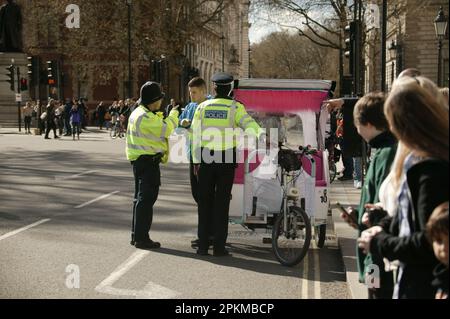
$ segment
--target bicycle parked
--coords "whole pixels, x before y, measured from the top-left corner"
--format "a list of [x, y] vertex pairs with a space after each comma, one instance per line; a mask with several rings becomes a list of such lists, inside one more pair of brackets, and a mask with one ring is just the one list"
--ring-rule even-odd
[[116, 116], [115, 121], [111, 127], [110, 136], [113, 139], [120, 138], [124, 138], [125, 134], [125, 129], [124, 129], [122, 121], [119, 116]]
[[339, 145], [339, 141], [335, 134], [331, 134], [333, 133], [327, 131], [328, 137], [325, 138], [325, 147], [328, 151], [328, 163], [330, 175], [330, 184], [334, 181], [337, 176], [337, 168], [336, 163], [338, 163], [340, 159], [341, 155], [342, 152], [336, 147]]

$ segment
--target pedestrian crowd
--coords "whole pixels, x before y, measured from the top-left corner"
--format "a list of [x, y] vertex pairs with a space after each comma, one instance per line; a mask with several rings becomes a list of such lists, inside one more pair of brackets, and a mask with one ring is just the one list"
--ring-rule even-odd
[[[369, 287], [369, 299], [414, 299], [425, 298], [448, 299], [448, 257], [449, 145], [449, 122], [448, 89], [440, 89], [428, 78], [421, 76], [420, 71], [413, 69], [408, 69], [400, 74], [389, 94], [377, 93], [370, 93], [360, 99], [356, 104], [353, 111], [354, 123], [358, 132], [375, 151], [370, 162], [362, 189], [359, 207], [350, 207], [340, 215], [349, 225], [357, 230], [359, 235], [357, 242], [357, 264], [361, 282]], [[330, 110], [341, 108], [344, 103], [342, 99], [328, 100], [327, 105]]]

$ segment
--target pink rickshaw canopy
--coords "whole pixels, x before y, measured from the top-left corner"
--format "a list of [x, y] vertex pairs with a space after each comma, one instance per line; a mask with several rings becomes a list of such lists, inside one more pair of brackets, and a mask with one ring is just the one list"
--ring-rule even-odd
[[328, 98], [335, 86], [335, 82], [322, 80], [305, 80], [261, 79], [244, 79], [238, 81], [234, 91], [235, 99], [243, 103], [248, 111], [288, 113], [297, 113], [303, 111], [309, 111], [320, 112], [322, 102]]

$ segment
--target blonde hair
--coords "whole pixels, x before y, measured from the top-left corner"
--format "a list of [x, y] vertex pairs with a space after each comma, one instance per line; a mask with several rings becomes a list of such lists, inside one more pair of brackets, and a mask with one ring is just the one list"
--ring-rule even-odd
[[447, 109], [449, 106], [449, 88], [447, 87], [442, 87], [444, 88], [440, 88], [439, 91], [444, 97], [444, 102], [446, 103]]
[[401, 176], [403, 172], [403, 164], [406, 157], [411, 151], [415, 151], [428, 157], [449, 161], [449, 113], [445, 106], [443, 94], [439, 93], [438, 87], [431, 81], [424, 77], [409, 77], [405, 76], [398, 79], [394, 82], [393, 88], [385, 103], [384, 110], [385, 114], [390, 126], [391, 130], [402, 144], [395, 162], [395, 184], [398, 185]]

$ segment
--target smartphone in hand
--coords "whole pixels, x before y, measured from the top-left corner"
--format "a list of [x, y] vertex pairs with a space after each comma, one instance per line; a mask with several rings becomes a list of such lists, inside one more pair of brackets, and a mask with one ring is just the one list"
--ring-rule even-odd
[[353, 223], [357, 225], [358, 223], [355, 216], [354, 215], [349, 213], [338, 201], [336, 204], [337, 206], [346, 217]]

